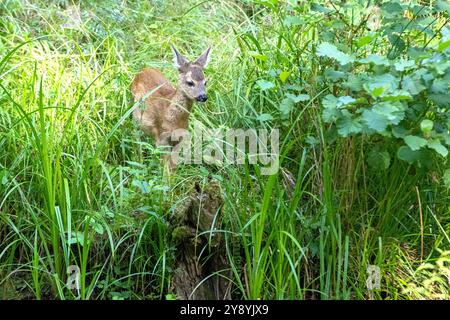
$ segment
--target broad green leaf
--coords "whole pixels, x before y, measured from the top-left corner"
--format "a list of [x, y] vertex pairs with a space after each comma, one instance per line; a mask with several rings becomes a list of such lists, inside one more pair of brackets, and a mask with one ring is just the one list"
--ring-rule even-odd
[[330, 108], [328, 109], [335, 108], [336, 108], [338, 104], [338, 100], [334, 95], [330, 94], [328, 94], [322, 99], [322, 103], [325, 108]]
[[343, 96], [338, 98], [338, 106], [343, 106], [357, 102], [355, 101], [357, 100], [350, 96]]
[[279, 107], [280, 112], [284, 115], [288, 115], [291, 111], [294, 105], [294, 101], [291, 99], [286, 97], [286, 98], [283, 99]]
[[389, 15], [396, 15], [401, 14], [403, 13], [403, 9], [401, 5], [397, 2], [393, 1], [388, 1], [381, 6], [382, 11], [386, 14]]
[[81, 245], [82, 247], [84, 244], [84, 234], [81, 232], [74, 232], [76, 233], [72, 233], [72, 235], [71, 239], [68, 240], [68, 244], [75, 244], [77, 243]]
[[302, 94], [296, 95], [287, 93], [286, 96], [287, 97], [296, 103], [304, 101], [306, 101], [310, 100], [310, 96], [307, 94]]
[[398, 149], [397, 154], [397, 156], [398, 158], [411, 164], [412, 164], [420, 159], [420, 151], [415, 151], [411, 150], [408, 146], [402, 146]]
[[322, 103], [324, 107], [324, 110], [322, 114], [323, 120], [328, 123], [335, 121], [339, 118], [340, 114], [339, 110], [345, 108], [346, 105], [356, 102], [356, 100], [349, 96], [345, 96], [337, 98], [329, 93], [328, 95], [323, 98]]
[[361, 91], [363, 88], [363, 81], [361, 78], [361, 76], [351, 74], [348, 76], [348, 80], [342, 83], [342, 86], [356, 92]]
[[286, 16], [284, 20], [283, 19], [283, 24], [287, 26], [294, 26], [303, 25], [305, 22], [305, 20], [298, 16]]
[[317, 55], [319, 56], [323, 56], [337, 60], [341, 65], [345, 65], [356, 60], [351, 56], [337, 49], [335, 45], [325, 42], [319, 45], [317, 49]]
[[327, 123], [333, 122], [337, 120], [340, 115], [340, 112], [338, 108], [337, 109], [338, 99], [334, 96], [330, 94], [329, 94], [322, 99], [322, 104], [324, 108], [322, 115], [323, 120]]
[[450, 82], [443, 79], [434, 79], [433, 83], [431, 87], [431, 91], [434, 93], [437, 93], [448, 94], [448, 90], [450, 83]]
[[448, 14], [450, 14], [450, 3], [448, 1], [444, 0], [437, 0], [435, 4], [437, 10], [440, 11], [447, 11]]
[[443, 146], [439, 140], [440, 139], [434, 139], [428, 142], [428, 147], [435, 150], [438, 153], [442, 156], [445, 157], [448, 155], [448, 149], [444, 146]]
[[346, 110], [343, 110], [342, 113], [343, 116], [338, 119], [336, 125], [337, 123], [338, 132], [341, 136], [346, 137], [355, 134], [360, 133], [362, 130], [362, 125], [359, 121], [358, 119], [353, 119], [351, 114]]
[[408, 60], [402, 59], [393, 64], [396, 70], [401, 72], [406, 70], [414, 66], [415, 66], [415, 61], [411, 60]]
[[393, 126], [391, 131], [394, 137], [399, 138], [403, 138], [408, 134], [408, 130], [400, 126]]
[[265, 80], [258, 80], [256, 82], [260, 89], [264, 91], [265, 90], [271, 89], [275, 87], [275, 84], [269, 81]]
[[448, 41], [444, 41], [440, 43], [439, 44], [438, 48], [437, 50], [441, 52], [442, 52], [447, 49], [450, 45], [450, 40], [446, 40]]
[[436, 104], [441, 107], [448, 107], [446, 106], [450, 105], [450, 94], [429, 94], [428, 97], [430, 99]]
[[[393, 92], [398, 88], [399, 80], [399, 79], [394, 76], [390, 74], [381, 74], [383, 75], [372, 76], [374, 77], [369, 77], [363, 85], [367, 92], [373, 94], [374, 89], [379, 90], [378, 88], [382, 87], [382, 93], [379, 94], [382, 95], [386, 95]], [[378, 90], [377, 93], [379, 92]]]
[[367, 159], [367, 161], [369, 165], [372, 169], [379, 170], [385, 170], [389, 167], [390, 163], [390, 156], [388, 152], [384, 150], [382, 151], [377, 148], [373, 148], [369, 153]]
[[310, 7], [312, 12], [313, 11], [323, 13], [329, 13], [334, 11], [321, 5], [317, 3], [313, 2]]
[[384, 132], [386, 129], [388, 125], [388, 121], [385, 116], [374, 111], [369, 109], [365, 109], [362, 114], [362, 118], [369, 128], [374, 130], [378, 132]]
[[404, 111], [404, 107], [401, 103], [395, 102], [381, 102], [373, 106], [373, 110], [378, 113], [384, 115], [388, 121], [392, 124], [397, 124], [402, 120], [403, 120], [405, 115]]
[[273, 119], [272, 115], [271, 115], [267, 113], [262, 113], [264, 114], [260, 114], [257, 118], [257, 120], [261, 121], [262, 122], [268, 121]]
[[368, 58], [360, 59], [359, 62], [362, 63], [372, 63], [376, 65], [380, 65], [389, 66], [390, 64], [387, 58], [386, 57], [373, 54], [372, 54], [367, 57]]
[[338, 71], [330, 69], [326, 69], [324, 73], [325, 77], [329, 79], [330, 79], [335, 82], [346, 77], [346, 73], [342, 72], [343, 71]]
[[408, 75], [403, 78], [402, 83], [402, 89], [406, 90], [407, 91], [413, 95], [417, 95], [421, 92], [427, 88], [422, 84], [420, 79], [416, 79], [418, 78]]
[[434, 122], [428, 119], [426, 119], [422, 121], [421, 120], [420, 127], [423, 133], [427, 134], [430, 133], [433, 128]]
[[386, 102], [382, 102], [375, 105], [370, 109], [363, 110], [362, 116], [364, 121], [370, 129], [372, 129], [380, 133], [385, 131], [388, 125], [394, 125], [399, 123], [404, 117], [404, 110], [402, 106], [403, 105]]
[[427, 140], [424, 139], [420, 137], [411, 135], [407, 135], [404, 139], [405, 143], [409, 146], [410, 149], [414, 151], [418, 150], [427, 145]]

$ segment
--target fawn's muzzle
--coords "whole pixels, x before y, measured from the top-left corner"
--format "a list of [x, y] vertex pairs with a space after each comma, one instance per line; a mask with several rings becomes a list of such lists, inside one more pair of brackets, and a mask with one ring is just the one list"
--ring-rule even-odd
[[200, 102], [204, 102], [207, 101], [208, 98], [206, 94], [201, 94], [203, 95], [200, 95], [195, 99]]

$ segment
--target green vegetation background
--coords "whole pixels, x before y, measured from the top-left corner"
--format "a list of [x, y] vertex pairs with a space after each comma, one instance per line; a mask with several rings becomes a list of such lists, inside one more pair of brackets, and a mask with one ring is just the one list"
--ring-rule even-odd
[[[168, 218], [184, 201], [196, 183], [205, 184], [211, 179], [219, 181], [224, 202], [220, 213], [224, 221], [222, 226], [235, 299], [449, 299], [450, 219], [448, 155], [449, 126], [450, 30], [448, 26], [449, 4], [444, 1], [283, 1], [273, 0], [163, 1], [52, 1], [0, 0], [0, 298], [119, 299], [172, 299], [171, 280], [175, 251], [168, 235]], [[190, 59], [212, 44], [212, 60], [206, 71], [210, 98], [206, 104], [195, 106], [190, 123], [213, 128], [280, 128], [281, 167], [277, 175], [263, 176], [257, 166], [189, 165], [180, 167], [170, 183], [162, 177], [158, 151], [151, 140], [142, 136], [130, 118], [132, 104], [129, 85], [134, 74], [146, 66], [158, 67], [174, 82], [176, 78], [169, 44], [173, 43]], [[368, 265], [377, 265], [381, 272], [381, 287], [370, 292], [366, 286]], [[66, 288], [67, 269], [72, 264], [81, 269], [81, 290]]]

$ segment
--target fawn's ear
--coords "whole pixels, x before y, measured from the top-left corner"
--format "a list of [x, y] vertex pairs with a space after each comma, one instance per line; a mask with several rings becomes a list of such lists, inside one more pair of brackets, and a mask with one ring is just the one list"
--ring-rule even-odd
[[199, 65], [204, 68], [205, 67], [208, 65], [210, 58], [211, 47], [209, 47], [205, 52], [194, 61], [194, 65], [195, 64]]
[[187, 66], [189, 62], [183, 55], [182, 56], [172, 44], [171, 47], [174, 55], [173, 62], [174, 62], [174, 66], [181, 72], [185, 71]]

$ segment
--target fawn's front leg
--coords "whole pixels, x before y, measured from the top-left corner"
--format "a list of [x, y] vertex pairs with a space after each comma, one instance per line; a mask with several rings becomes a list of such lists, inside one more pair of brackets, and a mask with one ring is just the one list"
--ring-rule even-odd
[[164, 168], [168, 168], [170, 173], [176, 169], [176, 159], [173, 158], [173, 151], [174, 147], [179, 143], [177, 142], [173, 143], [171, 138], [171, 133], [167, 132], [160, 135], [156, 142], [157, 147], [161, 147], [160, 146], [164, 147], [165, 152], [164, 152], [162, 156], [162, 160]]

